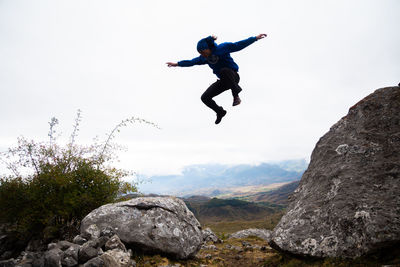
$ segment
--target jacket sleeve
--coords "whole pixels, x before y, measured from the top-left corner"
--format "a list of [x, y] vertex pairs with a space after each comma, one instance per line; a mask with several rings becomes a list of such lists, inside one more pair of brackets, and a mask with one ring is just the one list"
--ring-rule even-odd
[[183, 67], [190, 67], [190, 66], [206, 64], [206, 60], [202, 57], [201, 56], [194, 58], [191, 60], [183, 60], [178, 62], [178, 66]]
[[221, 44], [226, 51], [230, 53], [239, 51], [248, 46], [258, 40], [257, 39], [256, 37], [249, 37], [247, 39], [232, 43], [233, 42], [228, 42]]

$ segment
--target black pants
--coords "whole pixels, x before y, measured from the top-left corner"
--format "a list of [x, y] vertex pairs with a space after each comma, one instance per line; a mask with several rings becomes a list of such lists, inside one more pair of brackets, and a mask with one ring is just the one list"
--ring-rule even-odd
[[233, 97], [238, 96], [239, 92], [242, 91], [241, 87], [238, 85], [240, 78], [237, 72], [231, 69], [227, 68], [222, 68], [220, 71], [220, 79], [214, 83], [202, 94], [201, 98], [202, 102], [217, 113], [221, 112], [223, 109], [222, 107], [217, 105], [215, 101], [212, 98], [231, 88]]

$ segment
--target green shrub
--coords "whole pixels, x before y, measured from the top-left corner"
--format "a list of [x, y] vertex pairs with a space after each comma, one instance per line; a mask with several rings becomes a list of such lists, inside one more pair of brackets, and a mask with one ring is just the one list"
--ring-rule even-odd
[[60, 229], [68, 225], [78, 226], [82, 218], [94, 209], [104, 204], [116, 201], [118, 197], [129, 192], [137, 191], [136, 184], [124, 182], [123, 178], [131, 176], [133, 172], [117, 169], [109, 165], [116, 158], [115, 153], [116, 147], [110, 143], [121, 127], [134, 122], [143, 122], [157, 127], [156, 125], [141, 119], [133, 118], [121, 121], [108, 135], [106, 141], [102, 142], [95, 141], [91, 146], [82, 146], [74, 144], [80, 121], [80, 110], [78, 112], [69, 143], [64, 146], [57, 145], [55, 134], [55, 127], [59, 121], [53, 117], [50, 123], [49, 142], [41, 142], [29, 141], [24, 138], [18, 138], [18, 145], [1, 154], [1, 160], [13, 174], [0, 178], [0, 223], [7, 223], [9, 229], [16, 233], [20, 237], [28, 238], [38, 234], [43, 235], [44, 229]]

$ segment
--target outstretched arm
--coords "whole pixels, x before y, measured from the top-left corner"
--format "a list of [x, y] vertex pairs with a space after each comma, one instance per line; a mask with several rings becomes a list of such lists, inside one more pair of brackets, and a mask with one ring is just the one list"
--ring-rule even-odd
[[191, 60], [183, 60], [176, 63], [172, 62], [168, 62], [166, 63], [168, 67], [174, 67], [178, 66], [183, 67], [190, 67], [190, 66], [206, 64], [206, 60], [202, 57], [200, 56], [195, 58], [194, 58]]
[[223, 45], [224, 45], [229, 52], [235, 52], [239, 51], [248, 46], [256, 41], [266, 37], [268, 35], [264, 34], [259, 34], [259, 35], [252, 37], [248, 38], [244, 40], [233, 43], [228, 42], [226, 43], [220, 44]]

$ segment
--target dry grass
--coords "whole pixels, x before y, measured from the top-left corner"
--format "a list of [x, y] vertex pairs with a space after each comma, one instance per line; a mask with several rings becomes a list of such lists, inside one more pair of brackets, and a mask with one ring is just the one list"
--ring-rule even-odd
[[276, 226], [280, 219], [283, 215], [283, 212], [280, 212], [273, 214], [262, 220], [249, 220], [229, 221], [225, 221], [215, 222], [211, 221], [201, 222], [203, 227], [204, 228], [208, 227], [212, 229], [214, 233], [220, 236], [227, 235], [244, 229], [253, 228], [259, 228], [271, 230]]
[[[201, 266], [214, 267], [302, 267], [380, 267], [386, 264], [392, 267], [400, 267], [400, 259], [398, 255], [395, 259], [386, 260], [370, 258], [362, 258], [353, 260], [333, 259], [301, 259], [282, 254], [270, 248], [265, 240], [255, 237], [250, 237], [239, 239], [226, 239], [223, 243], [213, 244], [210, 242], [206, 245], [215, 245], [216, 249], [208, 248], [199, 250], [195, 258], [187, 260], [176, 260], [158, 255], [136, 255], [135, 259], [137, 263], [137, 267], [158, 267], [170, 265], [184, 267], [197, 267]], [[253, 248], [246, 248], [242, 243], [243, 241], [251, 244]]]
[[[189, 267], [197, 267], [203, 265], [210, 267], [237, 266], [242, 266], [251, 267], [262, 266], [265, 259], [270, 257], [276, 253], [268, 245], [266, 241], [258, 238], [250, 238], [228, 240], [223, 243], [215, 244], [216, 249], [201, 249], [198, 253], [195, 258], [183, 261], [175, 260], [157, 255], [152, 256], [146, 255], [136, 258], [137, 264], [138, 267], [149, 267], [158, 266], [175, 265]], [[268, 247], [268, 249], [262, 250], [259, 248], [247, 249], [242, 246], [242, 241], [246, 241], [250, 243], [254, 246], [264, 247]], [[233, 246], [236, 247], [232, 249], [228, 246]], [[212, 245], [212, 242], [211, 242], [206, 245]]]

